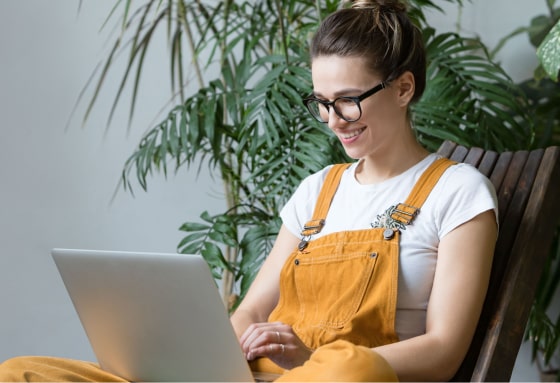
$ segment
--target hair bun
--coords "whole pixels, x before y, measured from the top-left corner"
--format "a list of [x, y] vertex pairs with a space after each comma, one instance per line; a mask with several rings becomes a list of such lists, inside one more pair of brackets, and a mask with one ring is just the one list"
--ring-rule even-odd
[[380, 11], [399, 12], [406, 12], [406, 5], [398, 0], [351, 0], [351, 8], [374, 9], [379, 9]]

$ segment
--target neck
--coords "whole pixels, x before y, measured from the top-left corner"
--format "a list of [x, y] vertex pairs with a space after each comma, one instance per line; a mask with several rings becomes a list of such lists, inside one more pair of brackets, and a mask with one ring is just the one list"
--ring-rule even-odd
[[388, 145], [385, 150], [381, 149], [375, 153], [361, 159], [356, 172], [356, 178], [360, 184], [372, 184], [381, 182], [398, 175], [404, 172], [424, 159], [430, 153], [417, 142], [414, 136], [411, 140], [402, 141], [399, 145]]

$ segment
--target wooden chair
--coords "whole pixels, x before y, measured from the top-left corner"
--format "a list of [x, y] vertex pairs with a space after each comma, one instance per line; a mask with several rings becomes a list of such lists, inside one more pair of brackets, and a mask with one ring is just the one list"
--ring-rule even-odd
[[489, 289], [476, 333], [463, 363], [453, 380], [458, 381], [509, 381], [521, 343], [538, 282], [550, 249], [555, 230], [559, 223], [560, 205], [559, 197], [560, 183], [560, 147], [550, 147], [546, 149], [498, 153], [477, 148], [467, 148], [446, 140], [440, 147], [437, 153], [454, 160], [471, 164], [488, 177], [495, 186], [498, 196], [500, 229], [494, 259]]

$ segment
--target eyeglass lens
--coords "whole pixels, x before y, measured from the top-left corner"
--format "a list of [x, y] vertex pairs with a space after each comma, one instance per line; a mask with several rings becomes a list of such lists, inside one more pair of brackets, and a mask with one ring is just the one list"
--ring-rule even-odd
[[[353, 98], [348, 98], [342, 97], [335, 100], [330, 106], [334, 108], [336, 114], [341, 118], [347, 121], [352, 122], [358, 120], [361, 116], [361, 110], [359, 105], [359, 101]], [[311, 100], [307, 102], [307, 106], [311, 114], [320, 122], [327, 122], [329, 119], [329, 106], [317, 100]]]

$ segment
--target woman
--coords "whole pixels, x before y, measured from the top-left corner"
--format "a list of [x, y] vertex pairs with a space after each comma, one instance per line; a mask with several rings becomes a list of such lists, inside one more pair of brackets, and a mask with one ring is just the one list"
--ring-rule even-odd
[[[340, 10], [324, 20], [311, 44], [313, 95], [305, 101], [310, 112], [336, 134], [348, 155], [358, 160], [343, 172], [327, 212], [314, 216], [316, 201], [331, 167], [306, 178], [281, 212], [283, 224], [274, 247], [232, 320], [244, 351], [257, 369], [280, 372], [290, 370], [282, 379], [305, 380], [308, 376], [320, 380], [386, 380], [388, 375], [375, 375], [389, 366], [400, 380], [448, 380], [453, 376], [464, 358], [476, 326], [486, 292], [497, 231], [496, 198], [491, 184], [471, 166], [458, 164], [446, 169], [432, 189], [419, 192], [429, 194], [418, 211], [405, 216], [404, 223], [395, 219], [394, 206], [407, 201], [416, 182], [437, 158], [418, 143], [411, 127], [409, 105], [420, 98], [425, 86], [425, 54], [420, 31], [413, 26], [399, 1], [355, 1], [351, 9]], [[368, 264], [365, 260], [352, 261], [361, 251], [364, 259], [373, 248], [348, 248], [347, 243], [397, 241], [399, 263], [380, 268], [387, 254], [379, 250], [374, 271], [368, 275], [361, 274]], [[317, 234], [303, 227], [311, 219], [314, 227], [324, 218], [324, 225]], [[329, 354], [340, 364], [340, 372], [333, 366]], [[398, 281], [384, 279], [388, 274], [398, 276]], [[380, 368], [364, 369], [362, 361], [367, 367], [379, 363]], [[392, 239], [382, 239], [387, 228]], [[356, 370], [364, 374], [351, 375]]]
[[[351, 8], [341, 9], [324, 20], [311, 44], [313, 95], [304, 100], [314, 118], [325, 123], [339, 139], [349, 157], [358, 160], [348, 166], [329, 166], [304, 180], [281, 213], [283, 223], [274, 246], [245, 298], [231, 318], [244, 352], [255, 370], [280, 374], [279, 381], [330, 381], [447, 380], [452, 377], [464, 358], [476, 326], [486, 292], [497, 231], [496, 197], [491, 184], [475, 169], [465, 164], [454, 164], [427, 152], [417, 141], [411, 125], [409, 106], [420, 98], [425, 86], [425, 54], [420, 32], [409, 20], [404, 6], [398, 1], [355, 1]], [[0, 365], [0, 380], [120, 380], [92, 364], [52, 358], [17, 358]]]

